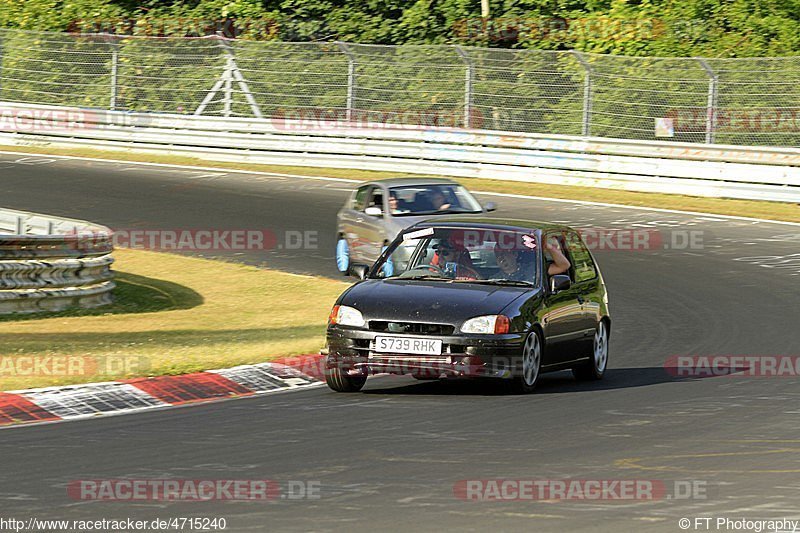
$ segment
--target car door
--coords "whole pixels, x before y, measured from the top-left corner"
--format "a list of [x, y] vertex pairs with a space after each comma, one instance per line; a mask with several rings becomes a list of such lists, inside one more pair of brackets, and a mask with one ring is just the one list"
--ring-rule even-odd
[[[383, 186], [374, 185], [367, 191], [366, 201], [362, 209], [356, 213], [354, 225], [359, 241], [359, 260], [366, 264], [372, 264], [378, 257], [382, 250], [385, 239], [386, 209], [386, 197]], [[366, 214], [367, 208], [379, 208], [381, 212], [377, 215]]]
[[[545, 259], [543, 266], [546, 293], [541, 321], [544, 332], [550, 364], [557, 364], [569, 361], [575, 358], [574, 343], [582, 337], [583, 308], [581, 302], [580, 288], [575, 283], [574, 273], [571, 267], [569, 274], [571, 282], [570, 287], [564, 290], [553, 292], [551, 288], [550, 277], [547, 272], [549, 264]], [[556, 233], [545, 234], [544, 240], [550, 238], [557, 240], [565, 253], [564, 236]], [[549, 259], [549, 253], [545, 252], [542, 256]]]
[[359, 187], [351, 198], [346, 206], [340, 211], [339, 218], [339, 230], [345, 237], [348, 243], [350, 251], [351, 262], [356, 263], [365, 263], [364, 257], [363, 242], [361, 236], [361, 226], [363, 219], [368, 195], [375, 186], [371, 184], [366, 184]]
[[576, 290], [581, 307], [581, 317], [580, 328], [582, 333], [578, 341], [580, 345], [575, 348], [583, 354], [592, 342], [602, 311], [602, 295], [600, 289], [600, 281], [593, 257], [577, 232], [572, 231], [567, 234], [566, 242], [568, 255], [572, 268]]

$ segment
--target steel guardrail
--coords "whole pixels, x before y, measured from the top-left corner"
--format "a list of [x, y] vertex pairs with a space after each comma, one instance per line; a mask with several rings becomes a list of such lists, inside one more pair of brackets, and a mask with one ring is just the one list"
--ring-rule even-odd
[[30, 143], [61, 146], [83, 146], [191, 156], [211, 160], [230, 160], [269, 164], [348, 168], [431, 174], [598, 187], [638, 191], [800, 203], [800, 149], [644, 141], [447, 128], [403, 127], [341, 122], [318, 125], [284, 119], [228, 118], [167, 114], [135, 113], [0, 102], [0, 108], [28, 112], [33, 116], [69, 116], [71, 121], [60, 124], [44, 117], [42, 127], [17, 123], [14, 132], [0, 126], [0, 143], [23, 145]]

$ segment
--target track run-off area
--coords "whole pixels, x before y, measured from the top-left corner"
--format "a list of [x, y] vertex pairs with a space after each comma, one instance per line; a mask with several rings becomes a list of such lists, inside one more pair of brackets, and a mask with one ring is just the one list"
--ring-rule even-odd
[[[779, 376], [680, 376], [666, 366], [677, 356], [800, 356], [800, 226], [714, 216], [477, 193], [479, 199], [498, 203], [498, 216], [565, 223], [598, 235], [595, 253], [606, 281], [613, 322], [609, 369], [603, 382], [576, 383], [568, 371], [544, 375], [535, 394], [515, 397], [472, 382], [418, 382], [409, 377], [370, 378], [363, 393], [346, 396], [319, 386], [294, 392], [131, 415], [0, 430], [0, 508], [10, 516], [92, 520], [107, 518], [225, 517], [228, 531], [413, 529], [417, 530], [681, 531], [680, 518], [800, 519], [800, 379], [786, 370]], [[119, 230], [241, 229], [266, 231], [276, 237], [270, 249], [193, 252], [296, 273], [334, 277], [335, 216], [354, 184], [341, 180], [0, 153], [0, 196], [4, 207], [88, 220]], [[263, 479], [318, 483], [318, 497], [269, 501], [137, 502], [75, 501], [66, 489], [75, 479]], [[461, 490], [493, 480], [639, 480], [663, 488], [660, 497], [626, 501], [558, 499], [510, 501], [470, 501]], [[624, 235], [645, 231], [649, 245], [633, 250]]]

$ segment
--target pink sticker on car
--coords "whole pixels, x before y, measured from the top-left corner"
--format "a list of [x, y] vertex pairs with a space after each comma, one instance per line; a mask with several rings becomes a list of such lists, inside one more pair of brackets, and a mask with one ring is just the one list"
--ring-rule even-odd
[[536, 242], [534, 237], [529, 235], [523, 235], [522, 237], [522, 241], [525, 246], [531, 249], [535, 249], [536, 247]]

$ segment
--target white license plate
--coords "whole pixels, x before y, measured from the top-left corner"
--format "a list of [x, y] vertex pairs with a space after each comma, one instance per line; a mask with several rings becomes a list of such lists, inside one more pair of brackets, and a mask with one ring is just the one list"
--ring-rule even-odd
[[442, 341], [433, 339], [405, 337], [386, 337], [378, 336], [375, 340], [375, 351], [387, 353], [403, 353], [433, 355], [440, 355], [442, 352]]

